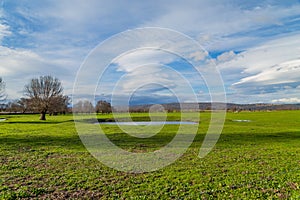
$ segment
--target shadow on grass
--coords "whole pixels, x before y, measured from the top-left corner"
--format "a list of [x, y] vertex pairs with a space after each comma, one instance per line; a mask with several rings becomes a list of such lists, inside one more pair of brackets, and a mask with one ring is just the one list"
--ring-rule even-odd
[[48, 120], [44, 121], [11, 121], [7, 120], [4, 122], [2, 123], [13, 124], [58, 124], [70, 122], [74, 122], [74, 120], [57, 121], [46, 121]]
[[20, 146], [30, 146], [31, 148], [52, 147], [65, 148], [69, 148], [73, 149], [74, 148], [79, 149], [84, 147], [78, 135], [69, 136], [65, 137], [55, 136], [37, 136], [32, 135], [28, 136], [14, 136], [16, 137], [10, 136], [0, 137], [0, 142], [2, 147], [14, 147], [18, 148]]
[[[83, 144], [78, 135], [74, 134], [75, 135], [63, 136], [54, 136], [48, 135], [44, 136], [34, 135], [10, 136], [0, 136], [0, 142], [2, 148], [18, 148], [21, 146], [30, 146], [31, 148], [54, 147], [68, 149], [85, 149]], [[300, 132], [282, 132], [278, 133], [237, 134], [222, 134], [219, 139], [218, 144], [223, 145], [228, 145], [232, 146], [237, 145], [261, 145], [269, 143], [288, 143], [286, 144], [295, 143], [300, 143]], [[176, 133], [165, 134], [158, 134], [152, 137], [148, 138], [136, 138], [124, 133], [121, 132], [117, 133], [113, 133], [107, 134], [107, 137], [116, 145], [122, 148], [127, 149], [137, 148], [152, 149], [158, 149], [166, 145], [171, 142], [174, 137]], [[202, 144], [205, 134], [197, 134], [192, 145], [193, 147], [200, 148]], [[97, 138], [97, 133], [93, 136], [92, 134], [87, 137], [93, 137]]]
[[[89, 123], [93, 123], [100, 122], [98, 123], [105, 122], [126, 122], [133, 121], [137, 122], [142, 121], [151, 121], [151, 118], [147, 116], [137, 117], [136, 116], [129, 118], [125, 117], [107, 118], [96, 118], [78, 119], [74, 121], [78, 122]], [[180, 121], [181, 119], [179, 115], [179, 117], [175, 116], [177, 117], [172, 116], [168, 116], [166, 120], [169, 121]], [[163, 117], [157, 116], [155, 117], [156, 121], [161, 121], [166, 119]]]
[[224, 145], [228, 144], [232, 145], [248, 145], [246, 144], [253, 145], [261, 145], [274, 143], [284, 143], [289, 144], [296, 143], [300, 144], [300, 132], [279, 132], [273, 133], [267, 132], [269, 133], [249, 133], [229, 134], [221, 134], [220, 138], [218, 142], [220, 144]]

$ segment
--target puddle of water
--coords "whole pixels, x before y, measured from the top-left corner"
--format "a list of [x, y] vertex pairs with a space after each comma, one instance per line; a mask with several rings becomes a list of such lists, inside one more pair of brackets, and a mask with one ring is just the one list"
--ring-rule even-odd
[[136, 122], [137, 121], [133, 122], [100, 122], [95, 124], [100, 124], [117, 125], [129, 125], [133, 126], [144, 125], [182, 125], [180, 124], [187, 125], [192, 125], [197, 124], [196, 122], [184, 121], [140, 121]]
[[234, 122], [251, 122], [251, 120], [231, 120]]

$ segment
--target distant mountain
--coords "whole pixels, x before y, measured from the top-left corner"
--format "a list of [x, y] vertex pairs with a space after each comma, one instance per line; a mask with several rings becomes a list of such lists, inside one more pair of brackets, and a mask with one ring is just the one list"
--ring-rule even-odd
[[[215, 104], [203, 102], [201, 103], [174, 103], [162, 104], [163, 108], [168, 111], [171, 112], [171, 111], [188, 110], [193, 111], [214, 110], [223, 109], [225, 108], [230, 111], [241, 111], [245, 110], [250, 111], [257, 111], [262, 110], [260, 111], [275, 110], [300, 110], [300, 104], [269, 104], [265, 103], [251, 104], [246, 104], [224, 103], [213, 103]], [[157, 106], [153, 106], [153, 104], [146, 104], [142, 105], [134, 105], [129, 108], [131, 112], [136, 112], [149, 111], [149, 109], [155, 110], [156, 109], [162, 109], [162, 108]]]

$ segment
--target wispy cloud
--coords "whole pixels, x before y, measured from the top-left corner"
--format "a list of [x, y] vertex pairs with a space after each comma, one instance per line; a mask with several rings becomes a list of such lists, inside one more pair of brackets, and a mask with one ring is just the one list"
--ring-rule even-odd
[[0, 20], [0, 40], [1, 42], [3, 38], [8, 36], [12, 33], [9, 31], [9, 27], [7, 25], [3, 24], [2, 25]]
[[200, 39], [198, 40], [203, 43], [208, 50], [230, 50], [233, 48], [245, 49], [254, 44], [253, 42], [263, 42], [266, 35], [263, 34], [267, 31], [271, 33], [267, 37], [272, 37], [287, 31], [285, 24], [289, 23], [299, 16], [300, 5], [295, 1], [287, 3], [281, 3], [269, 1], [252, 2], [228, 1], [224, 2], [218, 1], [194, 1], [190, 2], [181, 2], [167, 6], [164, 14], [157, 17], [152, 20], [144, 24], [147, 26], [161, 26], [176, 29]]

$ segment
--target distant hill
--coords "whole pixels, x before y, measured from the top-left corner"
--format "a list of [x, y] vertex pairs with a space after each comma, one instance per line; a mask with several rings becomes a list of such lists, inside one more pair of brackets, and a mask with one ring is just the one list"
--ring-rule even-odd
[[[246, 104], [224, 103], [214, 103], [212, 108], [212, 104], [210, 103], [202, 102], [204, 103], [183, 103], [181, 104], [182, 108], [181, 110], [180, 105], [179, 103], [174, 103], [162, 104], [165, 110], [170, 111], [168, 112], [183, 110], [197, 111], [210, 110], [215, 110], [222, 109], [226, 108], [229, 111], [257, 111], [278, 110], [300, 110], [300, 104], [269, 104], [265, 103], [251, 104]], [[142, 105], [136, 105], [130, 106], [130, 111], [133, 112], [142, 112], [149, 111], [149, 109], [154, 105], [152, 104], [146, 104]], [[159, 109], [159, 107], [156, 108]]]

